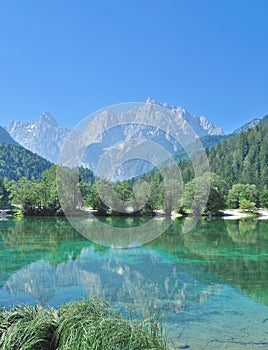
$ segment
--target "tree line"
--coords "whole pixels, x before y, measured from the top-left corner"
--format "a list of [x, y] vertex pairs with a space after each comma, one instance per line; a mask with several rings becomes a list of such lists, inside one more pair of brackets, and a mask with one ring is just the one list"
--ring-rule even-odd
[[[111, 183], [104, 179], [95, 179], [93, 174], [90, 170], [82, 168], [75, 170], [64, 169], [38, 158], [33, 160], [26, 150], [25, 157], [16, 153], [16, 148], [9, 149], [10, 145], [2, 145], [2, 156], [6, 147], [5, 162], [11, 162], [16, 172], [11, 178], [0, 176], [0, 205], [6, 205], [12, 203], [21, 206], [25, 215], [62, 215], [64, 211], [79, 210], [86, 206], [97, 210], [100, 215], [122, 215], [122, 206], [124, 215], [144, 215], [153, 214], [158, 210], [162, 210], [166, 215], [170, 215], [173, 210], [186, 214], [213, 214], [218, 215], [224, 208], [239, 208], [244, 210], [255, 211], [258, 207], [268, 208], [268, 117], [265, 117], [260, 125], [234, 137], [226, 140], [207, 151], [206, 155], [209, 161], [211, 171], [198, 178], [194, 178], [194, 172], [191, 162], [184, 160], [179, 163], [183, 179], [184, 187], [178, 188], [178, 184], [173, 180], [165, 181], [161, 173], [156, 171], [150, 172], [139, 178], [121, 182]], [[35, 170], [31, 171], [31, 178], [21, 171], [20, 164], [24, 164], [29, 160], [29, 166], [33, 165]], [[63, 173], [63, 179], [62, 184], [57, 184], [56, 173], [60, 168]], [[57, 191], [58, 186], [63, 186], [61, 192], [64, 198], [60, 204]], [[202, 163], [202, 156], [197, 156], [197, 162]], [[3, 168], [0, 151], [0, 170]], [[135, 186], [138, 179], [140, 186]], [[139, 202], [144, 204], [139, 209]], [[117, 208], [112, 207], [116, 201]], [[15, 163], [19, 164], [16, 169]]]

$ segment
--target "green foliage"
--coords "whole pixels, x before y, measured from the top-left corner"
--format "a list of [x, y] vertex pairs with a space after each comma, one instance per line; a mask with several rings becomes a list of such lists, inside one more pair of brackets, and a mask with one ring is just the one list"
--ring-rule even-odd
[[10, 197], [13, 204], [22, 206], [23, 213], [26, 215], [58, 215], [62, 214], [61, 205], [60, 205], [57, 193], [56, 174], [56, 168], [57, 168], [54, 164], [52, 167], [44, 172], [41, 180], [29, 180], [25, 177], [21, 178], [17, 183], [14, 180], [7, 183], [7, 187], [10, 193]]
[[[99, 214], [105, 215], [107, 212], [109, 208], [106, 204], [107, 202], [105, 201], [108, 200], [109, 202], [111, 188], [109, 183], [105, 180], [103, 179], [100, 179], [96, 180], [91, 189], [91, 191], [86, 201], [86, 204], [99, 212]], [[99, 190], [102, 193], [103, 197], [107, 198], [106, 199], [106, 200], [102, 200], [99, 194]]]
[[[112, 213], [115, 215], [128, 215], [125, 211], [126, 207], [132, 208], [134, 212], [130, 212], [129, 215], [150, 214], [161, 206], [162, 195], [161, 188], [162, 188], [158, 182], [154, 181], [148, 183], [141, 179], [132, 186], [132, 181], [117, 182], [113, 184], [104, 179], [97, 179], [93, 185], [86, 201], [87, 205], [98, 211], [99, 215], [107, 215], [107, 213], [113, 209]], [[115, 204], [118, 211], [114, 210]]]
[[194, 215], [198, 215], [206, 213], [220, 214], [218, 213], [225, 208], [225, 199], [227, 188], [226, 182], [214, 173], [206, 173], [200, 177], [193, 180], [186, 184], [182, 202], [182, 206], [183, 210], [192, 210]]
[[2, 350], [73, 350], [75, 349], [86, 350], [90, 349], [95, 350], [147, 350], [152, 349], [167, 350], [168, 348], [157, 319], [153, 317], [143, 321], [128, 320], [123, 318], [120, 314], [113, 311], [106, 302], [96, 299], [91, 299], [84, 302], [75, 302], [63, 306], [57, 311], [53, 309], [47, 310], [39, 306], [27, 306], [17, 307], [10, 311], [1, 310], [0, 315], [0, 346]]
[[149, 184], [150, 192], [149, 198], [145, 205], [144, 210], [145, 213], [152, 213], [158, 209], [161, 209], [163, 204], [163, 197], [162, 188], [158, 181], [154, 180]]
[[118, 198], [125, 202], [130, 202], [133, 198], [133, 193], [129, 183], [126, 181], [122, 182], [118, 182], [113, 185], [113, 188]]
[[227, 204], [228, 208], [236, 209], [239, 208], [239, 202], [241, 198], [242, 193], [244, 188], [244, 185], [242, 184], [234, 184], [230, 190], [228, 191]]
[[239, 205], [240, 209], [247, 211], [254, 212], [255, 212], [257, 208], [256, 207], [256, 203], [249, 200], [245, 198], [243, 198], [239, 201]]
[[163, 207], [165, 215], [170, 216], [173, 210], [177, 208], [178, 207], [182, 197], [182, 193], [183, 189], [182, 190], [182, 185], [180, 182], [179, 184], [177, 180], [170, 178], [172, 179], [167, 179], [167, 181], [163, 181], [162, 186], [162, 187]]
[[[219, 176], [226, 182], [229, 189], [233, 189], [229, 192], [227, 200], [227, 206], [231, 208], [239, 208], [239, 203], [242, 198], [246, 199], [258, 206], [260, 200], [259, 195], [268, 188], [268, 116], [265, 116], [262, 120], [259, 125], [238, 135], [234, 135], [206, 151], [209, 162], [211, 171]], [[179, 163], [184, 181], [186, 183], [192, 180], [195, 176], [191, 162], [185, 160]], [[198, 156], [195, 161], [202, 163], [202, 157]], [[249, 187], [254, 185], [256, 187]]]
[[75, 214], [81, 209], [84, 204], [83, 197], [81, 191], [86, 195], [88, 191], [87, 186], [83, 186], [81, 183], [81, 179], [78, 169], [70, 169], [66, 167], [56, 167], [55, 183], [55, 187], [58, 192], [59, 190], [61, 205], [65, 213], [67, 212]]
[[92, 186], [95, 180], [94, 176], [92, 171], [87, 168], [81, 167], [79, 167], [78, 172], [79, 170], [79, 175], [80, 177], [82, 182], [88, 184], [90, 186]]
[[[56, 185], [56, 168], [53, 167], [42, 175], [43, 171], [50, 167], [50, 163], [19, 146], [1, 144], [0, 149], [0, 177], [19, 181], [17, 183], [13, 182], [0, 181], [0, 205], [7, 204], [9, 192], [14, 203], [22, 205], [24, 213], [30, 215], [53, 215], [62, 213], [57, 194], [57, 185], [61, 188], [62, 202], [65, 211], [74, 211], [83, 206], [85, 200], [87, 205], [97, 210], [100, 214], [105, 215], [113, 209], [113, 203], [117, 202], [117, 208], [112, 213], [118, 215], [127, 204], [138, 215], [144, 213], [152, 213], [162, 207], [168, 216], [174, 208], [179, 208], [181, 204], [182, 189], [176, 181], [164, 181], [163, 176], [155, 169], [151, 172], [142, 176], [139, 180], [145, 180], [147, 184], [140, 181], [137, 187], [135, 183], [136, 179], [113, 184], [103, 179], [95, 180], [92, 171], [80, 167], [78, 172], [69, 170], [65, 168], [58, 168], [62, 175]], [[180, 160], [180, 166], [183, 179], [186, 185], [183, 201], [183, 208], [192, 210], [196, 214], [201, 213], [217, 213], [225, 207], [226, 195], [226, 182], [229, 189], [227, 200], [227, 206], [231, 208], [262, 206], [267, 207], [267, 196], [265, 192], [268, 187], [268, 116], [266, 116], [258, 126], [236, 136], [220, 137], [204, 137], [202, 141], [210, 149], [207, 153], [211, 171], [217, 175], [212, 175], [210, 191], [207, 203], [203, 211], [202, 207], [205, 200], [207, 184], [205, 176], [200, 179], [194, 179], [194, 168], [188, 158], [178, 154], [174, 157]], [[196, 155], [195, 162], [202, 170], [203, 157], [198, 154], [195, 143], [189, 146], [190, 153]]]
[[4, 196], [5, 188], [3, 180], [0, 178], [0, 206], [4, 204]]
[[58, 324], [58, 316], [56, 311], [52, 310], [46, 310], [39, 306], [23, 306], [14, 308], [11, 312], [3, 311], [3, 309], [1, 315], [0, 332], [1, 336], [0, 341], [0, 347], [4, 350], [18, 350], [16, 349], [25, 350], [42, 350], [51, 349], [51, 342]]
[[[40, 180], [30, 180], [24, 177], [17, 181], [6, 181], [6, 189], [9, 193], [9, 197], [13, 204], [21, 206], [23, 211], [24, 215], [63, 215], [62, 207], [66, 211], [78, 211], [84, 204], [83, 198], [87, 197], [90, 191], [90, 184], [82, 182], [77, 170], [72, 170], [54, 165], [49, 169], [45, 170]], [[59, 202], [58, 189], [60, 189], [61, 199], [61, 203]], [[1, 190], [1, 181], [0, 183], [0, 192]]]
[[0, 143], [0, 178], [6, 178], [10, 180], [18, 180], [23, 177], [30, 179], [34, 178], [37, 179], [41, 178], [43, 172], [47, 169], [51, 167], [51, 163], [39, 156], [27, 150], [21, 146], [9, 144]]
[[268, 190], [266, 190], [261, 194], [260, 199], [260, 203], [261, 207], [266, 208], [268, 208]]
[[255, 184], [258, 191], [262, 191], [268, 187], [268, 126], [265, 122], [265, 117], [260, 125], [243, 133], [232, 139], [226, 141], [214, 147], [208, 152], [208, 156], [211, 170], [223, 178], [227, 182], [230, 187], [234, 184]]
[[[227, 202], [228, 207], [234, 209], [240, 208], [243, 209], [248, 209], [245, 207], [256, 207], [256, 204], [258, 196], [256, 185], [250, 184], [234, 184], [230, 190], [228, 191]], [[249, 203], [253, 203], [250, 206]]]

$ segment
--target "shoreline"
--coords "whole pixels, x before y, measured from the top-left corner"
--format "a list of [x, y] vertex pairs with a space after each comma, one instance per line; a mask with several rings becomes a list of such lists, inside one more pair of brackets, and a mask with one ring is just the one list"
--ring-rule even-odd
[[[238, 209], [227, 209], [223, 211], [223, 216], [221, 217], [225, 220], [234, 220], [246, 218], [253, 216], [252, 213], [248, 213], [242, 212]], [[268, 210], [262, 209], [258, 209], [257, 212], [258, 217], [256, 218], [259, 220], [268, 220]]]
[[[220, 216], [222, 219], [227, 220], [235, 220], [253, 217], [259, 220], [268, 220], [268, 209], [258, 209], [256, 213], [247, 212], [243, 212], [238, 209], [227, 209], [222, 211], [222, 216]], [[14, 214], [8, 213], [13, 209], [0, 209], [0, 219], [6, 219], [7, 217], [14, 216]], [[83, 208], [80, 214], [82, 213], [85, 215], [92, 215], [97, 214], [97, 210], [95, 210], [87, 208]], [[177, 218], [183, 217], [183, 215], [174, 211], [171, 212], [170, 218], [173, 220]], [[164, 211], [162, 210], [156, 210], [153, 216], [160, 217], [165, 217]], [[138, 217], [137, 215], [133, 215], [129, 214], [130, 215], [124, 215], [122, 216], [129, 217], [127, 216], [134, 217]], [[114, 215], [110, 215], [106, 214], [108, 215], [100, 215], [106, 217], [109, 217]], [[32, 215], [35, 216], [48, 216], [46, 215]]]

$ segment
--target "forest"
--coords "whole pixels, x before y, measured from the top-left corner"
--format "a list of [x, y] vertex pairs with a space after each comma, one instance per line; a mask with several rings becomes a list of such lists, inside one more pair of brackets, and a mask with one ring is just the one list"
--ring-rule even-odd
[[25, 177], [28, 179], [36, 178], [41, 178], [42, 174], [45, 170], [50, 168], [52, 164], [48, 161], [40, 156], [35, 154], [21, 146], [12, 144], [0, 143], [0, 178], [4, 179], [5, 178], [11, 180], [18, 180], [23, 177]]
[[[210, 214], [219, 215], [224, 208], [237, 208], [253, 212], [260, 208], [268, 208], [268, 116], [264, 116], [260, 125], [235, 136], [222, 138], [220, 143], [205, 151], [210, 165], [210, 173], [205, 173], [199, 178], [195, 178], [192, 164], [187, 159], [178, 157], [177, 161], [182, 173], [184, 188], [178, 190], [172, 181], [164, 181], [160, 172], [154, 171], [141, 176], [139, 180], [144, 180], [148, 183], [140, 185], [137, 191], [133, 191], [133, 186], [137, 178], [122, 182], [110, 183], [103, 179], [95, 179], [93, 174], [90, 170], [82, 168], [75, 170], [79, 179], [78, 184], [72, 185], [74, 170], [64, 169], [66, 177], [72, 182], [63, 191], [67, 193], [72, 191], [71, 200], [65, 200], [66, 210], [80, 210], [86, 207], [90, 207], [98, 211], [99, 215], [120, 215], [120, 210], [114, 210], [112, 204], [114, 196], [133, 209], [123, 215], [152, 215], [158, 210], [163, 210], [166, 215], [170, 215], [173, 210], [185, 214]], [[56, 171], [61, 167], [53, 165], [42, 158], [18, 146], [1, 144], [0, 151], [0, 205], [5, 206], [12, 204], [21, 206], [24, 215], [63, 215], [62, 207], [58, 197], [57, 190]], [[135, 204], [142, 195], [148, 196], [147, 201], [141, 209], [137, 209]], [[210, 192], [206, 194], [206, 187], [209, 182]], [[202, 156], [197, 155], [197, 161], [202, 162]], [[207, 205], [201, 205], [205, 200]], [[98, 194], [102, 192], [102, 198]]]

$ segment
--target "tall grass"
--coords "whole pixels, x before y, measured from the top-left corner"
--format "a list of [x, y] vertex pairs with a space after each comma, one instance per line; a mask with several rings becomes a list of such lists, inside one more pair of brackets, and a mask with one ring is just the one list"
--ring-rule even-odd
[[98, 299], [89, 299], [88, 301], [80, 302], [74, 302], [63, 306], [58, 310], [50, 309], [50, 310], [37, 306], [26, 306], [16, 307], [10, 311], [0, 310], [0, 349], [3, 350], [115, 350], [164, 350], [168, 349], [165, 338], [157, 320], [153, 317], [143, 321], [129, 320], [124, 318], [118, 313], [112, 310], [106, 302]]

